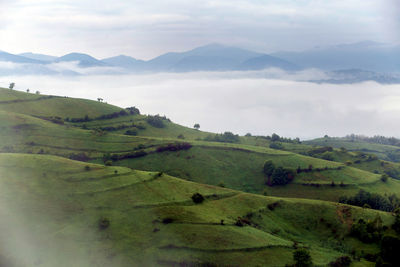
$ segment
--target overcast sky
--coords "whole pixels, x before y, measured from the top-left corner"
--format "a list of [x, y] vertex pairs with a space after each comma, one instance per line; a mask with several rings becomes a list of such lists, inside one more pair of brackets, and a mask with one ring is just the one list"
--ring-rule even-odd
[[278, 50], [300, 50], [320, 46], [369, 40], [391, 43], [399, 43], [399, 27], [400, 1], [396, 0], [274, 0], [150, 0], [112, 0], [0, 0], [0, 50], [16, 53], [31, 51], [59, 56], [73, 51], [88, 53], [100, 58], [121, 54], [125, 54], [142, 59], [148, 59], [167, 51], [179, 51], [214, 42], [238, 46], [263, 52], [270, 52]]

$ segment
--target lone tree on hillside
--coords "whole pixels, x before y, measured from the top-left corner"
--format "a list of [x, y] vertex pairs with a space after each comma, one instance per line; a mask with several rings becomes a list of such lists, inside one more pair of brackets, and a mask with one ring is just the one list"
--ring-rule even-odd
[[103, 102], [103, 99], [101, 98], [97, 98], [98, 103], [99, 102]]
[[29, 93], [30, 91], [29, 87], [27, 90], [26, 88], [26, 92]]
[[13, 82], [9, 84], [9, 89], [12, 90], [13, 90], [14, 86], [15, 88], [15, 83]]
[[196, 125], [195, 123], [193, 127], [197, 130], [201, 129], [200, 128], [200, 126], [197, 122]]

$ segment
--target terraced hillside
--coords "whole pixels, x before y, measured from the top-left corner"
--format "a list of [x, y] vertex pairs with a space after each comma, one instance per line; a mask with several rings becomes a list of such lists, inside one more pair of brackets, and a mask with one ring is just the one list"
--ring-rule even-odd
[[324, 146], [330, 146], [338, 148], [342, 147], [350, 151], [360, 151], [370, 153], [375, 155], [384, 160], [398, 162], [400, 161], [400, 147], [388, 145], [378, 144], [348, 139], [342, 138], [337, 138], [328, 137], [322, 138], [312, 140], [305, 142], [306, 144]]
[[[249, 194], [223, 188], [189, 182], [156, 172], [144, 172], [122, 167], [111, 167], [75, 161], [48, 155], [14, 154], [1, 153], [0, 158], [0, 184], [1, 196], [0, 215], [2, 219], [0, 231], [3, 246], [0, 253], [0, 259], [4, 264], [30, 266], [163, 266], [205, 264], [223, 266], [282, 266], [292, 263], [292, 254], [296, 247], [307, 247], [310, 251], [315, 264], [324, 265], [343, 255], [378, 252], [377, 245], [362, 243], [348, 235], [351, 224], [361, 218], [372, 219], [379, 215], [387, 227], [393, 223], [393, 216], [387, 213], [328, 202], [296, 199], [286, 199]], [[190, 197], [197, 192], [206, 197], [202, 203], [195, 204]]]
[[[65, 116], [70, 116], [70, 122], [48, 119], [60, 114], [56, 106], [36, 105], [28, 107], [36, 101], [25, 102], [25, 109], [21, 112], [27, 114], [26, 110], [33, 110], [45, 116], [37, 117], [5, 110], [15, 110], [9, 103], [5, 109], [0, 102], [0, 119], [2, 123], [0, 130], [2, 141], [0, 151], [5, 152], [52, 154], [74, 159], [103, 164], [107, 161], [112, 164], [148, 171], [159, 171], [188, 180], [213, 185], [222, 185], [226, 187], [252, 193], [265, 194], [273, 196], [300, 197], [337, 201], [341, 195], [355, 195], [359, 189], [390, 195], [399, 192], [399, 181], [391, 179], [385, 183], [380, 180], [382, 173], [393, 164], [382, 167], [379, 162], [360, 162], [348, 166], [342, 163], [325, 160], [290, 152], [267, 148], [264, 143], [255, 143], [254, 138], [242, 137], [238, 144], [203, 141], [197, 141], [210, 134], [177, 125], [163, 118], [159, 118], [165, 126], [160, 128], [147, 123], [148, 116], [128, 112], [116, 115], [125, 110], [94, 101], [54, 97], [58, 101], [63, 109], [71, 109], [84, 120], [88, 110], [98, 107], [98, 112], [91, 115], [93, 119], [85, 121], [71, 122], [73, 116], [66, 111]], [[294, 170], [307, 169], [312, 165], [312, 170], [299, 173], [288, 186], [266, 186], [267, 178], [262, 171], [265, 160], [271, 160], [276, 165]], [[126, 120], [142, 128], [139, 134], [148, 133], [152, 136], [136, 136], [120, 134], [120, 130], [112, 131], [101, 129], [115, 125], [127, 124]], [[18, 99], [24, 100], [29, 95], [36, 100], [38, 96], [4, 89], [0, 93], [5, 95], [4, 99], [13, 99], [18, 104]], [[100, 107], [105, 106], [114, 113], [103, 113]], [[297, 146], [299, 151], [301, 145], [290, 144], [292, 149]], [[186, 138], [173, 138], [179, 134]], [[74, 102], [79, 102], [78, 108], [74, 106]], [[308, 145], [302, 149], [311, 149]], [[111, 114], [111, 118], [106, 117]]]
[[[212, 134], [174, 124], [165, 117], [143, 115], [134, 107], [124, 109], [96, 101], [30, 94], [4, 89], [0, 89], [0, 231], [0, 266], [259, 266], [283, 266], [293, 264], [292, 253], [300, 248], [307, 248], [317, 266], [324, 266], [342, 256], [350, 256], [354, 266], [369, 266], [380, 256], [379, 238], [387, 234], [397, 236], [395, 222], [400, 219], [390, 213], [336, 203], [341, 196], [352, 197], [362, 190], [377, 200], [375, 193], [395, 201], [400, 191], [400, 180], [394, 179], [400, 165], [373, 158], [370, 154], [336, 149], [320, 152], [327, 148], [295, 143], [283, 144], [282, 150], [269, 148], [271, 142], [262, 137], [241, 137], [230, 134]], [[266, 161], [293, 174], [287, 185], [273, 185], [263, 170]], [[368, 228], [367, 239], [354, 232], [357, 227]], [[393, 171], [391, 177], [382, 177], [389, 170]], [[385, 210], [395, 211], [395, 206]], [[331, 159], [324, 159], [328, 152]]]

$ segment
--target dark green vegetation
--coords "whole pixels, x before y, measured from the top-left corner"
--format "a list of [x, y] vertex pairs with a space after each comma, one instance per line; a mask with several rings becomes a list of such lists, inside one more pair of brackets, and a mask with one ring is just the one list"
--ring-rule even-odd
[[[0, 233], [3, 246], [0, 251], [0, 265], [21, 266], [281, 266], [289, 265], [309, 266], [311, 260], [314, 265], [348, 266], [350, 259], [352, 266], [368, 266], [377, 262], [382, 264], [393, 263], [392, 245], [397, 246], [400, 218], [386, 211], [397, 212], [400, 182], [396, 173], [400, 168], [397, 163], [382, 161], [370, 153], [309, 145], [274, 135], [270, 137], [238, 136], [231, 133], [212, 134], [174, 124], [164, 116], [142, 116], [136, 107], [124, 109], [96, 101], [30, 94], [0, 88], [0, 218]], [[270, 148], [271, 144], [278, 144], [280, 149]], [[354, 206], [338, 203], [339, 199]]]

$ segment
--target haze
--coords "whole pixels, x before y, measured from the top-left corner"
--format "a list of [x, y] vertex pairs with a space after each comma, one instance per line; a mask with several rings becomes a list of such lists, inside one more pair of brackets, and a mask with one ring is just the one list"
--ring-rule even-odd
[[[400, 126], [396, 123], [400, 118], [400, 109], [398, 105], [400, 98], [399, 85], [383, 85], [372, 82], [345, 85], [319, 84], [298, 81], [299, 77], [284, 76], [285, 80], [258, 78], [256, 76], [266, 76], [268, 72], [253, 72], [253, 78], [247, 73], [235, 72], [196, 72], [198, 73], [101, 76], [79, 76], [74, 78], [58, 76], [27, 76], [1, 77], [0, 86], [6, 87], [8, 81], [16, 81], [16, 90], [24, 90], [29, 87], [32, 93], [37, 90], [44, 94], [50, 94], [93, 99], [101, 96], [108, 103], [124, 107], [136, 106], [145, 114], [164, 114], [175, 122], [190, 127], [199, 122], [202, 130], [216, 132], [230, 131], [241, 134], [251, 133], [261, 135], [269, 135], [275, 132], [286, 137], [299, 137], [304, 139], [322, 136], [326, 134], [333, 136], [341, 136], [351, 133], [371, 135], [379, 134], [389, 136], [399, 136]], [[315, 74], [311, 73], [303, 73], [302, 79]], [[281, 76], [275, 72], [275, 78]]]

